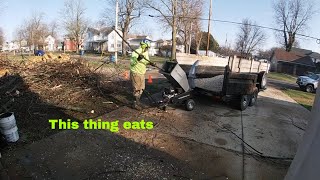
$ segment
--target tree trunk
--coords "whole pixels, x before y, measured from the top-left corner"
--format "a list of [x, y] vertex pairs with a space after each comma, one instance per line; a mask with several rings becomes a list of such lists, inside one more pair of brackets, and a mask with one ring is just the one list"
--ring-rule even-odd
[[184, 37], [184, 41], [185, 53], [189, 52], [188, 51], [188, 43], [187, 38], [188, 40], [187, 31], [185, 27]]
[[126, 20], [129, 21], [124, 24], [123, 33], [122, 48], [122, 56], [125, 57], [126, 57], [126, 43], [125, 44], [124, 39], [126, 42], [128, 33], [128, 32], [130, 21]]
[[78, 39], [76, 39], [76, 52], [78, 55], [79, 51], [79, 44], [80, 44]]
[[184, 52], [187, 53], [189, 48], [188, 43], [188, 36], [187, 32], [191, 32], [187, 30], [187, 26], [185, 24], [184, 26], [184, 37], [182, 38], [184, 38], [183, 42], [184, 48]]
[[287, 43], [286, 50], [286, 51], [290, 52], [295, 41], [295, 35], [293, 33], [289, 32], [288, 35], [289, 38]]
[[123, 34], [122, 45], [122, 57], [126, 57], [126, 45], [125, 41], [127, 38], [127, 33], [126, 35], [125, 30], [123, 30]]
[[198, 37], [200, 35], [199, 41], [196, 41], [196, 54], [198, 54], [198, 50], [199, 51], [202, 39], [202, 35], [204, 35], [200, 32], [199, 34], [198, 32]]
[[288, 51], [289, 53], [288, 47], [288, 43], [286, 31], [285, 27], [285, 23], [283, 27], [283, 32], [285, 41], [285, 45], [286, 51]]

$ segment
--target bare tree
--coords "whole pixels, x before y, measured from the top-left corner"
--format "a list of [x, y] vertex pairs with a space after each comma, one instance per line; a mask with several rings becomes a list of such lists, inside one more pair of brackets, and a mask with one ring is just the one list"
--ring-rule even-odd
[[273, 5], [274, 13], [276, 22], [278, 27], [282, 28], [283, 41], [281, 44], [285, 47], [286, 51], [290, 51], [296, 40], [295, 38], [297, 33], [301, 32], [306, 28], [308, 23], [314, 14], [315, 12], [313, 8], [315, 4], [308, 0], [277, 0], [277, 2], [274, 2]]
[[4, 33], [2, 28], [0, 28], [0, 46], [2, 46], [5, 40], [4, 37]]
[[[119, 19], [119, 24], [121, 28], [123, 35], [123, 39], [127, 41], [128, 34], [131, 28], [136, 24], [143, 12], [144, 6], [139, 0], [118, 0], [119, 11], [118, 15]], [[114, 11], [116, 4], [116, 0], [106, 0], [106, 1], [108, 5], [106, 9], [104, 11], [102, 15], [104, 20], [105, 19], [106, 19], [109, 25], [113, 26], [114, 24], [115, 10]], [[126, 52], [127, 48], [127, 47], [124, 41], [122, 41], [122, 52]], [[127, 54], [125, 53], [121, 53], [125, 56]]]
[[18, 33], [20, 37], [27, 40], [29, 47], [30, 45], [30, 49], [32, 48], [36, 49], [39, 45], [43, 45], [44, 43], [45, 38], [48, 34], [48, 27], [46, 23], [44, 21], [43, 23], [44, 15], [45, 14], [36, 12], [32, 14], [32, 15], [29, 19], [25, 20], [24, 24], [19, 27], [16, 31], [16, 33]]
[[61, 12], [62, 16], [63, 22], [64, 27], [70, 37], [71, 38], [75, 41], [76, 45], [76, 50], [77, 54], [79, 52], [79, 48], [81, 44], [88, 26], [88, 21], [85, 17], [85, 13], [86, 9], [84, 7], [83, 1], [81, 0], [65, 0], [64, 7]]
[[177, 43], [176, 40], [177, 34], [178, 14], [178, 0], [159, 0], [161, 1], [153, 0], [146, 0], [145, 3], [147, 6], [148, 7], [152, 9], [160, 16], [160, 20], [165, 23], [165, 25], [169, 26], [171, 28], [172, 32], [172, 41], [171, 54], [171, 58], [172, 60], [176, 59], [176, 47]]
[[236, 50], [240, 52], [242, 56], [247, 57], [261, 45], [265, 40], [265, 35], [263, 31], [259, 27], [255, 26], [255, 23], [250, 21], [249, 19], [245, 19], [241, 22], [243, 23], [239, 26], [240, 30], [237, 35], [236, 44]]
[[181, 38], [185, 47], [185, 52], [188, 52], [189, 46], [191, 46], [190, 41], [190, 37], [191, 39], [194, 34], [195, 36], [194, 32], [196, 32], [198, 28], [197, 26], [200, 22], [200, 19], [198, 19], [202, 16], [203, 4], [203, 0], [182, 0], [178, 1], [178, 12], [179, 16], [178, 21], [178, 33]]
[[15, 29], [14, 36], [15, 40], [19, 42], [20, 48], [22, 47], [22, 40], [26, 40], [26, 37], [25, 28], [21, 27], [19, 27]]
[[57, 21], [55, 20], [54, 20], [50, 22], [48, 26], [49, 30], [49, 35], [50, 35], [55, 38], [59, 37], [58, 36], [58, 32], [59, 26]]
[[[5, 40], [4, 37], [4, 33], [2, 28], [0, 26], [0, 46], [2, 47], [3, 44]], [[4, 5], [3, 6], [4, 2], [3, 0], [0, 0], [0, 16], [2, 11], [3, 11]]]
[[196, 48], [196, 52], [197, 54], [200, 48], [201, 43], [204, 37], [203, 38], [203, 34], [201, 30], [201, 23], [200, 21], [196, 23], [196, 26], [193, 26], [193, 29], [195, 34], [194, 36]]

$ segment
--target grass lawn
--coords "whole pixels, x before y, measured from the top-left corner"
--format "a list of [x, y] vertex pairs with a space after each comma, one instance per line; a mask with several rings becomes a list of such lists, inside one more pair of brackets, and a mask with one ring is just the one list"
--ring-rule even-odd
[[268, 73], [268, 78], [277, 80], [284, 81], [290, 83], [296, 83], [296, 79], [298, 79], [294, 76], [286, 74], [273, 72], [269, 72], [271, 73]]
[[287, 90], [283, 90], [283, 92], [290, 96], [290, 97], [296, 101], [301, 105], [305, 107], [307, 109], [311, 111], [314, 102], [315, 96], [315, 94], [313, 93], [309, 93], [298, 90], [286, 89]]
[[[14, 55], [16, 56], [12, 55], [7, 55], [9, 56], [6, 56], [8, 60], [16, 61], [20, 61], [24, 59], [23, 56], [19, 55]], [[24, 57], [28, 58], [30, 56], [26, 55]]]

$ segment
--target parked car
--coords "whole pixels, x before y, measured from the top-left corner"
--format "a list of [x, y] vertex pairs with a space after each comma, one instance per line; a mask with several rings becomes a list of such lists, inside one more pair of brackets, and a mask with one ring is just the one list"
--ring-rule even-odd
[[317, 89], [319, 78], [320, 80], [320, 74], [309, 73], [303, 76], [300, 76], [298, 77], [296, 82], [300, 88], [302, 90], [308, 92], [313, 92]]

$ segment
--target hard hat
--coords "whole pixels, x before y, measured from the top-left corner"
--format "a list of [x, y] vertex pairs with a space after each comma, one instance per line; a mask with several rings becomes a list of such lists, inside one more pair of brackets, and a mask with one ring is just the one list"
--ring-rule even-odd
[[151, 42], [149, 40], [145, 39], [140, 42], [141, 47], [146, 48], [146, 47], [149, 48], [151, 47]]

